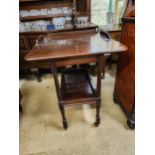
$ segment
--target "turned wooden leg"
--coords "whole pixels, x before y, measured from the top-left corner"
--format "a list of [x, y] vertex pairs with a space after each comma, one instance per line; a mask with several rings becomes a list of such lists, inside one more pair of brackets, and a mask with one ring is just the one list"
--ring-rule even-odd
[[41, 82], [42, 81], [41, 77], [41, 73], [40, 69], [38, 69], [37, 76], [38, 82]]
[[102, 73], [101, 78], [104, 79], [105, 77], [105, 73]]
[[57, 72], [57, 68], [55, 67], [54, 66], [51, 70], [53, 74], [55, 84], [57, 96], [59, 101], [59, 107], [62, 117], [64, 130], [65, 129], [69, 128], [68, 127], [68, 126], [65, 114], [64, 107], [64, 103], [62, 102], [62, 98], [61, 91], [58, 78]]
[[62, 102], [62, 98], [61, 91], [58, 78], [57, 72], [57, 68], [55, 67], [54, 66], [51, 70], [53, 74], [55, 84], [57, 96], [59, 101], [59, 107], [62, 117], [64, 130], [65, 129], [69, 128], [68, 127], [68, 125], [66, 119], [64, 108], [64, 103]]
[[105, 67], [106, 61], [104, 56], [103, 59], [104, 59], [102, 63], [104, 63], [101, 65], [103, 65], [102, 69], [103, 71], [101, 73], [101, 78], [104, 79], [105, 77]]
[[101, 103], [100, 100], [96, 102], [96, 122], [94, 124], [96, 127], [99, 126], [100, 122], [100, 116], [99, 115]]
[[67, 129], [68, 127], [68, 125], [65, 114], [64, 105], [61, 103], [59, 103], [59, 108], [62, 116], [62, 120], [64, 129]]
[[94, 125], [97, 126], [100, 124], [100, 118], [99, 114], [100, 110], [101, 102], [100, 96], [101, 98], [101, 74], [103, 73], [104, 74], [105, 69], [104, 71], [105, 63], [105, 59], [104, 55], [100, 55], [98, 58], [97, 71], [97, 81], [96, 92], [96, 96], [100, 99], [96, 101], [96, 123], [95, 121]]

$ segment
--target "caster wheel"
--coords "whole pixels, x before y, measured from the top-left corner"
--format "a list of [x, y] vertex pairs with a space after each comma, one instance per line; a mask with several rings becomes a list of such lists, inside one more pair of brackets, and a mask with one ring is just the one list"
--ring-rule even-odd
[[38, 82], [42, 82], [42, 79], [40, 78], [38, 78]]
[[94, 126], [98, 127], [100, 123], [98, 122], [94, 122]]
[[95, 123], [94, 121], [94, 126], [98, 127], [100, 123], [100, 119], [97, 119]]
[[65, 130], [66, 128], [67, 130], [68, 126], [67, 122], [63, 122], [63, 126]]

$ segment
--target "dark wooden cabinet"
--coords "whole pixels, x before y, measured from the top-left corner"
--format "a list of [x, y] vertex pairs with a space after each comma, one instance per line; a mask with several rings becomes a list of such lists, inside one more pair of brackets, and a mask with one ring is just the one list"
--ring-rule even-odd
[[[135, 109], [134, 111], [135, 105], [135, 17], [133, 16], [134, 6], [134, 1], [130, 0], [128, 2], [127, 8], [125, 12], [124, 16], [122, 20], [123, 23], [122, 26], [121, 43], [127, 45], [128, 49], [126, 52], [121, 53], [118, 60], [116, 78], [114, 92], [114, 98], [115, 102], [121, 103], [120, 104], [124, 111], [128, 119], [128, 123], [129, 127], [134, 128], [135, 120]], [[132, 15], [131, 17], [131, 13], [132, 11]]]

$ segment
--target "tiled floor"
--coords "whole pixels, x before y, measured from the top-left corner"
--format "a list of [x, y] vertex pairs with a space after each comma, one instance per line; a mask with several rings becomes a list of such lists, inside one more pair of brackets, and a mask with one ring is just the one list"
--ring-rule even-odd
[[[114, 71], [106, 70], [105, 78], [102, 82], [102, 104], [100, 113], [101, 119], [101, 123], [99, 127], [94, 127], [93, 123], [95, 119], [95, 106], [87, 105], [88, 104], [68, 107], [65, 108], [69, 126], [68, 130], [64, 130], [62, 126], [61, 120], [61, 116], [57, 105], [57, 101], [53, 78], [52, 79], [52, 75], [48, 74], [44, 75], [41, 83], [38, 83], [36, 78], [32, 78], [28, 80], [20, 80], [20, 89], [22, 93], [23, 97], [21, 103], [22, 103], [23, 111], [20, 115], [20, 155], [134, 155], [134, 149], [135, 145], [134, 138], [135, 131], [129, 129], [126, 123], [126, 118], [124, 114], [118, 105], [113, 102], [114, 75]], [[93, 79], [95, 83], [95, 78], [93, 78]]]

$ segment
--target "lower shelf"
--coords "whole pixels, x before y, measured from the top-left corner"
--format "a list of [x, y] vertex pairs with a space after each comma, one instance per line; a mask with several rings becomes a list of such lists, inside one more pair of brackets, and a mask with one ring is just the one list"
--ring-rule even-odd
[[75, 70], [64, 71], [66, 72], [62, 73], [61, 89], [62, 95], [62, 99], [64, 100], [65, 104], [71, 104], [87, 102], [93, 102], [93, 101], [95, 97], [95, 91], [92, 86], [91, 81], [87, 73], [86, 69], [73, 69]]

